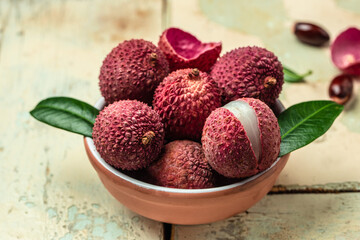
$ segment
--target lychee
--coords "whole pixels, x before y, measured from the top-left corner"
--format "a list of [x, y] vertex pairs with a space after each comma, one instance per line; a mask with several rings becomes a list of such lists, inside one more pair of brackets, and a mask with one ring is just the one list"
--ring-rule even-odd
[[159, 160], [151, 164], [147, 169], [149, 174], [154, 180], [155, 184], [166, 187], [192, 189], [214, 187], [214, 179], [212, 170], [206, 159], [202, 150], [201, 144], [187, 140], [176, 140], [165, 145], [164, 150]]
[[212, 79], [207, 73], [199, 71], [198, 69], [180, 69], [168, 75], [155, 91], [153, 104], [154, 110], [158, 112], [165, 125], [166, 137], [169, 139], [189, 139], [197, 141], [201, 140], [202, 129], [206, 119], [212, 111], [221, 106], [221, 102], [220, 93], [218, 88]]
[[279, 154], [281, 137], [280, 130], [276, 117], [270, 108], [260, 100], [251, 98], [243, 98], [231, 102], [220, 108], [213, 111], [207, 119], [204, 126], [202, 138], [202, 142], [205, 155], [213, 169], [222, 175], [231, 178], [241, 178], [253, 175], [268, 168], [277, 158]]
[[235, 49], [227, 53], [216, 62], [211, 71], [211, 75], [220, 88], [224, 104], [230, 101], [243, 97], [248, 97], [260, 99], [269, 105], [272, 105], [278, 97], [282, 89], [283, 82], [283, 69], [282, 65], [276, 56], [271, 52], [263, 48], [254, 46], [252, 47], [243, 47]]
[[159, 41], [158, 45], [160, 49], [164, 52], [169, 62], [171, 71], [184, 68], [197, 68], [202, 71], [208, 72], [219, 56], [222, 48], [221, 42], [217, 42], [203, 43], [196, 38], [196, 37], [189, 33], [177, 28], [167, 28], [162, 34]]
[[169, 67], [166, 58], [162, 52], [153, 44], [151, 42], [140, 39], [133, 39], [131, 40], [122, 42], [109, 53], [104, 60], [100, 71], [99, 80], [100, 90], [107, 103], [111, 103], [118, 100], [133, 99], [145, 102], [151, 105], [154, 90], [163, 79], [169, 72]]
[[147, 166], [158, 157], [163, 146], [164, 136], [164, 131], [163, 124], [158, 114], [150, 107], [144, 103], [134, 100], [122, 100], [112, 103], [101, 110], [95, 121], [92, 135], [95, 146], [101, 157], [109, 164], [117, 168], [127, 170], [135, 170], [143, 168]]

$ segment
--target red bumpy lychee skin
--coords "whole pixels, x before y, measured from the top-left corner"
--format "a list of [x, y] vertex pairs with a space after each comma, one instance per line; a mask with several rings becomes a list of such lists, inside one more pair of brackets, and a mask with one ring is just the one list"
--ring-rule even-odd
[[209, 188], [214, 186], [213, 172], [205, 157], [200, 144], [189, 140], [178, 140], [168, 143], [165, 147], [160, 159], [149, 166], [148, 171], [149, 174], [157, 185], [174, 188], [193, 189]]
[[163, 51], [167, 58], [169, 62], [171, 71], [179, 69], [188, 68], [197, 68], [202, 71], [208, 72], [219, 56], [223, 45], [219, 42], [204, 43], [200, 42], [197, 38], [189, 33], [177, 28], [169, 28], [163, 32], [161, 36], [158, 44], [159, 48]]
[[100, 90], [107, 103], [111, 103], [118, 100], [133, 99], [145, 102], [151, 105], [154, 90], [163, 79], [169, 72], [169, 67], [166, 58], [162, 52], [153, 44], [151, 42], [140, 39], [133, 39], [131, 40], [122, 42], [109, 53], [104, 60], [100, 71], [99, 80]]
[[174, 140], [177, 139], [189, 139], [197, 141], [201, 139], [202, 130], [205, 120], [214, 109], [221, 106], [221, 100], [219, 90], [215, 83], [209, 75], [196, 69], [181, 69], [169, 74], [158, 87], [155, 92], [153, 104], [154, 110], [157, 111], [165, 124], [166, 138]]
[[283, 68], [277, 57], [271, 52], [263, 48], [254, 46], [252, 47], [243, 47], [235, 49], [227, 53], [216, 62], [211, 71], [211, 75], [220, 88], [224, 104], [242, 97], [247, 97], [256, 98], [261, 100], [269, 105], [272, 105], [278, 97], [282, 89], [283, 81]]
[[113, 103], [107, 106], [100, 112], [95, 121], [92, 135], [95, 146], [101, 157], [109, 164], [117, 168], [125, 170], [137, 170], [146, 167], [157, 158], [161, 151], [164, 140], [164, 133], [163, 124], [158, 114], [146, 104], [135, 100], [122, 100]]
[[230, 109], [226, 105], [213, 111], [207, 119], [204, 126], [202, 138], [202, 143], [205, 155], [213, 169], [222, 175], [231, 178], [241, 178], [251, 176], [268, 168], [277, 159], [280, 149], [280, 143], [281, 139], [280, 130], [276, 117], [270, 108], [260, 100], [251, 98], [243, 98], [230, 103], [236, 108], [239, 100], [241, 104], [247, 103], [248, 109], [253, 112], [255, 121], [250, 121], [251, 128], [258, 127], [255, 132], [257, 131], [258, 151], [255, 151], [255, 141], [251, 143], [250, 133], [246, 131], [246, 127]]

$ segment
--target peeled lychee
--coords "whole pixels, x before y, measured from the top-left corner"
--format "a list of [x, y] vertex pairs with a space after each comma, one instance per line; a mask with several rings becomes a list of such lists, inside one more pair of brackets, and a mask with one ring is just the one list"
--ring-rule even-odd
[[166, 138], [171, 139], [189, 139], [198, 141], [201, 139], [202, 129], [206, 119], [213, 110], [221, 106], [221, 100], [219, 90], [215, 83], [209, 75], [196, 69], [180, 69], [168, 75], [158, 87], [155, 92], [153, 104], [154, 110], [157, 111], [165, 124]]
[[216, 42], [204, 43], [200, 42], [197, 38], [189, 33], [177, 28], [169, 28], [163, 32], [160, 38], [158, 45], [160, 49], [164, 52], [169, 62], [171, 71], [184, 68], [197, 68], [202, 71], [208, 72], [219, 56], [222, 48], [221, 42], [215, 43]]
[[260, 100], [251, 98], [243, 98], [231, 102], [220, 108], [213, 111], [207, 119], [204, 126], [202, 138], [202, 142], [205, 155], [213, 169], [222, 175], [231, 178], [239, 178], [251, 176], [268, 168], [278, 157], [280, 150], [280, 143], [281, 139], [280, 130], [276, 117], [270, 108]]
[[154, 90], [163, 79], [169, 72], [169, 67], [166, 58], [162, 52], [153, 44], [151, 42], [140, 39], [133, 39], [131, 40], [122, 42], [109, 53], [104, 60], [100, 71], [99, 80], [100, 90], [107, 103], [111, 103], [118, 100], [133, 99], [145, 102], [151, 105]]
[[206, 159], [202, 150], [201, 144], [187, 140], [178, 140], [169, 143], [164, 147], [164, 151], [161, 156], [161, 158], [149, 166], [148, 171], [149, 175], [153, 178], [155, 184], [166, 187], [178, 188], [193, 189], [208, 188], [214, 186], [214, 180], [212, 170]]
[[109, 164], [117, 168], [125, 170], [135, 170], [143, 168], [147, 166], [157, 158], [161, 151], [164, 140], [164, 131], [163, 124], [158, 114], [150, 107], [144, 103], [134, 100], [122, 100], [113, 103], [107, 106], [100, 112], [95, 121], [92, 135], [95, 146], [101, 157]]
[[248, 97], [260, 99], [269, 105], [272, 105], [278, 97], [282, 89], [283, 82], [283, 69], [282, 65], [276, 56], [271, 52], [263, 48], [254, 46], [252, 47], [244, 47], [235, 49], [227, 53], [216, 62], [211, 71], [211, 75], [218, 85], [221, 91], [224, 104], [242, 97]]

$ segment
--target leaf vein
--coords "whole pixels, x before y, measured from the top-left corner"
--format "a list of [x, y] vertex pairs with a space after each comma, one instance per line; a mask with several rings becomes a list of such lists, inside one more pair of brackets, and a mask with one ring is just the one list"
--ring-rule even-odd
[[293, 131], [299, 126], [314, 116], [320, 112], [324, 109], [330, 106], [330, 104], [329, 104], [327, 105], [326, 105], [322, 107], [313, 113], [309, 115], [295, 125], [291, 128], [285, 133], [281, 136], [281, 139], [283, 139], [289, 134]]
[[34, 109], [39, 108], [37, 109], [42, 108], [47, 108], [61, 111], [67, 113], [71, 115], [73, 115], [84, 120], [92, 125], [95, 123], [91, 121], [79, 114], [77, 114], [68, 110], [61, 108], [56, 107], [47, 105], [39, 105]]

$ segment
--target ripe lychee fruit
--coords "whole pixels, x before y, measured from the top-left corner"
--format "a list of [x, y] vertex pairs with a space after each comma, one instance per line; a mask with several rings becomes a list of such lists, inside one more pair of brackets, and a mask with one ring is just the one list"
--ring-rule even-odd
[[134, 100], [122, 100], [113, 103], [107, 106], [100, 112], [95, 121], [92, 135], [95, 146], [101, 157], [109, 164], [117, 168], [125, 170], [135, 170], [143, 168], [147, 166], [158, 157], [163, 146], [164, 138], [164, 131], [163, 124], [158, 114], [150, 107], [144, 103]]
[[166, 58], [162, 52], [153, 44], [151, 42], [140, 39], [133, 39], [131, 40], [122, 42], [109, 53], [104, 60], [100, 71], [99, 80], [100, 90], [107, 103], [111, 103], [119, 100], [132, 99], [142, 101], [151, 105], [154, 90], [163, 79], [169, 72], [169, 67]]
[[272, 105], [278, 97], [282, 89], [283, 82], [283, 69], [282, 65], [276, 56], [271, 52], [263, 48], [254, 46], [252, 47], [243, 47], [235, 49], [227, 53], [216, 62], [211, 71], [211, 75], [220, 88], [224, 104], [230, 101], [243, 97], [247, 97], [256, 98], [261, 100], [269, 105]]
[[194, 36], [189, 33], [177, 28], [167, 28], [162, 34], [159, 41], [158, 45], [160, 49], [164, 52], [169, 62], [171, 71], [184, 68], [197, 68], [202, 71], [208, 72], [219, 56], [222, 48], [221, 42], [217, 42], [203, 43]]
[[165, 145], [164, 150], [159, 160], [156, 161], [147, 168], [149, 174], [153, 179], [155, 184], [166, 187], [190, 189], [210, 188], [214, 186], [214, 179], [212, 170], [206, 159], [202, 150], [201, 144], [187, 140], [176, 140]]
[[268, 168], [277, 158], [279, 154], [281, 137], [280, 130], [276, 117], [270, 108], [260, 100], [251, 98], [243, 98], [231, 102], [220, 108], [213, 111], [207, 119], [204, 126], [202, 138], [202, 142], [205, 155], [213, 169], [222, 175], [231, 178], [241, 178], [251, 176]]
[[166, 137], [168, 139], [189, 139], [197, 141], [201, 140], [202, 129], [206, 119], [213, 110], [221, 106], [221, 102], [220, 93], [218, 88], [208, 73], [202, 72], [197, 69], [180, 69], [168, 75], [155, 91], [153, 104], [154, 110], [158, 112], [165, 125]]

